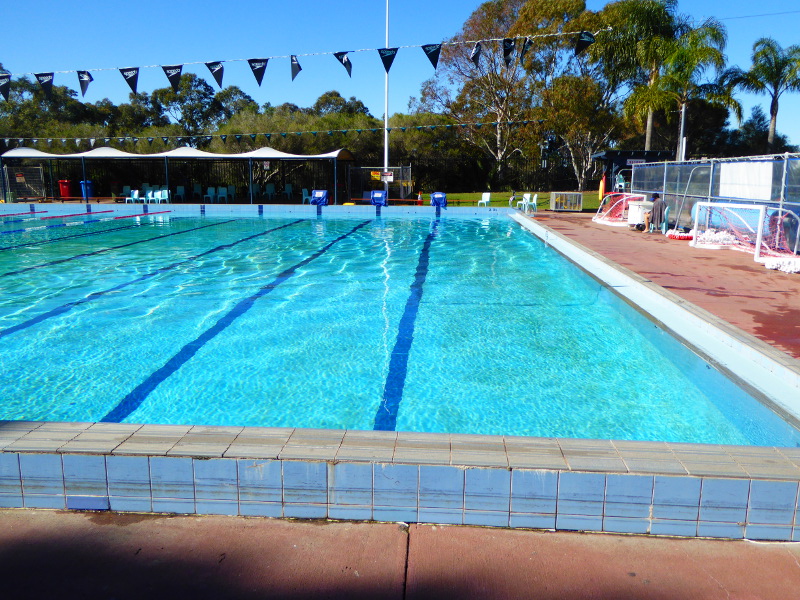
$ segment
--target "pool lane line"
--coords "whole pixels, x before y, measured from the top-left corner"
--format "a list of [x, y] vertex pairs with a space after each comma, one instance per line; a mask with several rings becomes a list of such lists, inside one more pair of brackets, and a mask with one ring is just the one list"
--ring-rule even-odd
[[[4, 251], [24, 247], [31, 247], [55, 242], [105, 233], [119, 231], [139, 227], [143, 225], [133, 224], [135, 225], [126, 225], [121, 227], [111, 228], [103, 230], [86, 232], [72, 235], [63, 236], [56, 238], [13, 245], [12, 246], [0, 247], [0, 251]], [[108, 220], [100, 220], [104, 222]]]
[[195, 339], [185, 345], [160, 368], [153, 373], [120, 401], [118, 405], [105, 415], [99, 422], [120, 422], [136, 410], [140, 406], [153, 390], [193, 357], [202, 347], [221, 333], [237, 319], [250, 310], [257, 300], [266, 295], [295, 275], [296, 271], [324, 254], [337, 243], [353, 234], [372, 221], [368, 220], [357, 225], [347, 233], [336, 238], [311, 255], [280, 273], [273, 281], [262, 287], [254, 294], [238, 302], [229, 312], [224, 315], [212, 326]]
[[48, 211], [27, 211], [29, 212], [16, 213], [12, 213], [0, 215], [3, 218], [13, 216], [19, 216], [35, 214], [42, 214], [50, 212]]
[[111, 219], [115, 220], [133, 218], [140, 217], [144, 217], [154, 215], [170, 213], [173, 212], [170, 210], [164, 210], [166, 211], [149, 212], [131, 215], [126, 215], [114, 217]]
[[180, 231], [135, 241], [120, 245], [114, 246], [99, 250], [80, 254], [70, 257], [36, 265], [15, 271], [4, 273], [0, 273], [0, 277], [22, 274], [29, 271], [75, 260], [101, 254], [108, 251], [115, 250], [135, 245], [140, 243], [144, 243], [186, 233], [233, 222], [234, 219], [218, 223], [214, 223]]
[[0, 330], [0, 338], [25, 329], [49, 319], [63, 314], [75, 307], [89, 302], [110, 293], [119, 291], [131, 285], [141, 282], [190, 262], [219, 251], [230, 248], [242, 243], [304, 221], [306, 219], [301, 219], [238, 240], [230, 243], [220, 245], [196, 255], [157, 269], [135, 279], [117, 285], [111, 288], [97, 292], [93, 292], [81, 299], [64, 304], [16, 325]]
[[439, 221], [435, 220], [426, 238], [420, 253], [414, 280], [410, 286], [410, 293], [402, 316], [399, 322], [397, 339], [391, 354], [388, 373], [385, 384], [382, 401], [375, 415], [373, 430], [382, 431], [395, 431], [398, 413], [403, 394], [407, 372], [409, 354], [413, 341], [415, 324], [424, 290], [424, 286], [428, 273], [430, 248], [438, 232]]
[[105, 211], [92, 211], [81, 213], [62, 215], [55, 215], [44, 217], [40, 217], [41, 220], [53, 219], [73, 217], [78, 216], [82, 216], [100, 214], [113, 213], [113, 210], [107, 210]]

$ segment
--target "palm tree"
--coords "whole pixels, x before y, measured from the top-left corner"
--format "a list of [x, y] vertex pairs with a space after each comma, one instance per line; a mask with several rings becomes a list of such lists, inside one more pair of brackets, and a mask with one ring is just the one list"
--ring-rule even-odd
[[632, 81], [633, 91], [624, 104], [626, 115], [646, 118], [645, 137], [645, 150], [651, 150], [652, 141], [654, 113], [672, 104], [661, 90], [659, 81], [664, 62], [673, 50], [675, 41], [688, 27], [686, 20], [676, 14], [678, 0], [623, 0], [607, 7], [605, 12], [614, 28], [612, 32], [598, 37], [598, 43], [593, 52], [600, 55], [609, 70]]
[[714, 105], [732, 109], [739, 120], [741, 120], [741, 106], [731, 95], [730, 88], [720, 83], [719, 78], [712, 82], [703, 82], [704, 77], [710, 68], [719, 73], [724, 68], [726, 59], [724, 53], [727, 36], [724, 26], [713, 18], [709, 18], [698, 27], [691, 28], [678, 38], [665, 63], [664, 71], [659, 80], [659, 87], [664, 93], [672, 96], [676, 102], [680, 113], [680, 132], [678, 142], [677, 160], [684, 159], [683, 145], [686, 110], [692, 100], [702, 98]]
[[770, 121], [767, 142], [768, 152], [772, 150], [775, 138], [779, 99], [782, 93], [786, 91], [800, 91], [800, 46], [794, 45], [784, 49], [772, 38], [762, 38], [754, 42], [751, 69], [745, 72], [736, 66], [725, 73], [726, 82], [731, 88], [740, 87], [745, 90], [759, 94], [766, 93], [771, 97], [770, 110]]

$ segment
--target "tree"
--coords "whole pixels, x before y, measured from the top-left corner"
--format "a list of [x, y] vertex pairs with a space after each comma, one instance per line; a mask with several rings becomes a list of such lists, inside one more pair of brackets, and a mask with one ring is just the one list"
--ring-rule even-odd
[[[532, 99], [531, 88], [527, 85], [525, 71], [516, 59], [506, 67], [500, 46], [495, 42], [482, 42], [482, 52], [477, 67], [469, 57], [475, 46], [470, 42], [508, 36], [517, 22], [520, 11], [525, 4], [525, 0], [490, 0], [480, 5], [467, 20], [460, 33], [450, 40], [455, 44], [443, 46], [439, 67], [434, 77], [423, 84], [420, 102], [413, 109], [420, 113], [442, 113], [452, 122], [463, 126], [462, 131], [468, 143], [478, 148], [496, 162], [497, 172], [502, 177], [503, 162], [515, 152], [521, 152], [521, 139], [516, 128], [508, 124], [509, 121], [525, 120], [530, 117]], [[493, 123], [489, 126], [476, 126], [475, 123]]]
[[333, 90], [322, 94], [317, 100], [311, 109], [313, 113], [320, 116], [335, 113], [343, 113], [353, 115], [360, 114], [372, 116], [364, 103], [356, 98], [351, 96], [349, 100], [345, 100], [338, 91]]
[[741, 106], [731, 95], [730, 88], [719, 80], [708, 82], [703, 79], [709, 69], [714, 69], [720, 74], [725, 67], [724, 49], [726, 44], [727, 36], [724, 26], [717, 20], [709, 18], [698, 27], [690, 29], [681, 35], [667, 59], [664, 72], [659, 82], [660, 88], [675, 98], [680, 114], [680, 129], [676, 159], [683, 159], [681, 150], [684, 136], [687, 109], [690, 102], [695, 99], [704, 99], [713, 104], [733, 110], [737, 117], [741, 120]]
[[603, 32], [598, 35], [596, 44], [590, 51], [593, 57], [601, 59], [608, 79], [617, 82], [627, 82], [632, 88], [632, 92], [624, 102], [626, 115], [646, 118], [644, 150], [651, 150], [655, 111], [666, 109], [673, 101], [658, 87], [663, 65], [667, 58], [674, 50], [675, 41], [688, 27], [684, 19], [677, 16], [677, 0], [623, 0], [606, 7], [603, 12], [604, 22], [614, 28], [609, 32]]
[[215, 124], [220, 124], [228, 120], [236, 114], [245, 111], [257, 113], [260, 108], [253, 98], [244, 92], [237, 86], [228, 86], [215, 94], [213, 103], [218, 112], [211, 118]]
[[198, 135], [203, 133], [214, 123], [216, 115], [220, 112], [219, 107], [215, 100], [215, 94], [213, 88], [204, 80], [192, 73], [181, 75], [177, 94], [172, 88], [160, 88], [153, 91], [151, 98], [152, 105], [155, 110], [163, 113], [180, 125], [187, 135]]
[[738, 87], [750, 92], [769, 95], [771, 99], [769, 112], [770, 116], [766, 150], [770, 153], [774, 151], [779, 98], [785, 91], [800, 91], [800, 46], [794, 45], [784, 49], [773, 38], [761, 38], [754, 43], [751, 68], [746, 72], [737, 67], [730, 69], [725, 75], [726, 82], [733, 88]]

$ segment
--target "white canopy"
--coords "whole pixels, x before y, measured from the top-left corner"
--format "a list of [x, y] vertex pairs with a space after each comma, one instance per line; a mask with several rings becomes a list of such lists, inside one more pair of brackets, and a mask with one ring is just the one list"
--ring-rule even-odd
[[71, 159], [132, 159], [136, 160], [147, 159], [184, 159], [227, 160], [246, 159], [269, 160], [303, 160], [326, 159], [354, 160], [352, 155], [348, 150], [340, 149], [328, 153], [313, 155], [288, 154], [269, 147], [265, 147], [242, 153], [224, 154], [212, 153], [188, 147], [180, 147], [165, 152], [150, 154], [142, 154], [130, 153], [107, 147], [100, 147], [84, 152], [68, 154], [56, 154], [43, 152], [32, 148], [18, 147], [4, 153], [1, 158], [37, 159], [48, 160]]

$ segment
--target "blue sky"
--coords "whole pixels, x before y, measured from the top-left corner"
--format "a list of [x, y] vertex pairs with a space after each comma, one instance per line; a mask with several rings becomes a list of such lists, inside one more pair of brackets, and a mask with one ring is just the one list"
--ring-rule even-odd
[[[366, 103], [375, 117], [383, 116], [384, 71], [376, 51], [352, 53], [353, 77], [330, 55], [299, 57], [303, 71], [292, 82], [288, 55], [380, 48], [385, 45], [385, 0], [350, 0], [344, 3], [316, 0], [242, 0], [212, 3], [201, 0], [61, 0], [54, 11], [55, 0], [29, 0], [5, 5], [0, 61], [12, 74], [90, 69], [94, 78], [85, 98], [91, 103], [107, 97], [116, 103], [126, 102], [129, 89], [117, 69], [125, 67], [284, 56], [270, 60], [262, 86], [257, 85], [246, 62], [225, 62], [225, 84], [236, 84], [261, 104], [290, 102], [308, 107], [325, 91], [336, 89], [345, 97], [354, 96]], [[711, 15], [723, 20], [729, 31], [728, 62], [747, 69], [754, 40], [769, 35], [783, 45], [800, 44], [800, 9], [795, 0], [773, 0], [762, 4], [741, 0], [682, 0], [679, 11], [700, 19]], [[441, 42], [458, 32], [467, 17], [481, 3], [477, 0], [390, 0], [390, 47]], [[410, 96], [418, 96], [421, 84], [434, 71], [420, 48], [400, 49], [391, 70], [389, 112], [406, 112]], [[777, 129], [800, 144], [800, 92], [782, 96]], [[147, 68], [140, 71], [139, 91], [148, 91], [169, 85], [161, 68]], [[768, 110], [767, 96], [740, 96], [747, 116], [755, 103]], [[76, 73], [56, 73], [55, 83], [78, 89]], [[195, 72], [215, 86], [205, 65], [185, 65], [184, 72]], [[606, 4], [604, 0], [589, 0], [586, 7], [596, 11]]]

